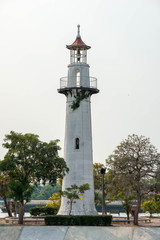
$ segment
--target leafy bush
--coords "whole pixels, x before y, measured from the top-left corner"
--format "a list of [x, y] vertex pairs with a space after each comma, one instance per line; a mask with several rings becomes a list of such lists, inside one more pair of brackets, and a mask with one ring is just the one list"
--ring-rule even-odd
[[52, 215], [56, 215], [58, 211], [58, 208], [54, 207], [56, 208], [50, 207], [45, 207], [47, 206], [41, 207], [37, 206], [37, 207], [30, 208], [30, 214], [34, 216], [39, 216]]
[[51, 197], [48, 199], [52, 202], [47, 203], [46, 206], [46, 207], [59, 208], [61, 203], [61, 198], [60, 193], [53, 193]]
[[110, 215], [98, 216], [100, 215], [84, 215], [68, 216], [59, 215], [55, 216], [46, 216], [45, 219], [45, 224], [48, 225], [58, 225], [81, 226], [107, 226], [111, 225], [112, 220], [112, 216]]
[[141, 204], [141, 206], [142, 210], [151, 213], [149, 214], [155, 213], [154, 202], [153, 198], [152, 200], [149, 200]]
[[157, 194], [156, 198], [154, 198], [144, 202], [145, 203], [142, 203], [141, 207], [143, 211], [149, 212], [151, 216], [153, 213], [160, 213], [160, 196], [158, 195]]

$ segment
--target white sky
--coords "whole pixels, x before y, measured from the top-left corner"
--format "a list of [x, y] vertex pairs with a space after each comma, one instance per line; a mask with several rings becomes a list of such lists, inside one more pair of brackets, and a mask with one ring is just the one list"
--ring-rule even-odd
[[134, 134], [143, 135], [150, 138], [152, 143], [160, 152], [160, 43], [160, 0], [83, 0], [79, 1], [68, 0], [0, 0], [0, 156], [2, 160], [6, 150], [2, 146], [4, 136], [12, 130], [23, 133], [34, 133], [39, 135], [41, 140], [46, 141], [59, 138], [62, 149], [59, 155], [63, 156], [63, 145], [65, 122], [65, 96], [58, 94], [59, 78], [67, 75], [67, 66], [69, 62], [69, 50], [65, 48], [75, 40], [77, 32], [77, 24], [81, 24], [81, 36], [83, 41], [92, 47], [88, 52], [88, 62], [90, 66], [90, 75], [98, 78], [98, 86], [100, 93], [92, 96], [92, 122], [94, 162], [104, 162], [107, 157], [123, 139], [127, 138], [128, 134]]

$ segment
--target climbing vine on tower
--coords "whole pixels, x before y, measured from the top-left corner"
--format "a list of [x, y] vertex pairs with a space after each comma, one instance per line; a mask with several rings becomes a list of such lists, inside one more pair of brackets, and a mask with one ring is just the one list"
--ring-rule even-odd
[[74, 96], [75, 100], [73, 100], [72, 105], [69, 106], [71, 107], [73, 111], [77, 109], [80, 105], [80, 102], [83, 100], [88, 98], [89, 97], [89, 93], [85, 93], [87, 92], [84, 90], [80, 90], [82, 91], [76, 93], [78, 94]]

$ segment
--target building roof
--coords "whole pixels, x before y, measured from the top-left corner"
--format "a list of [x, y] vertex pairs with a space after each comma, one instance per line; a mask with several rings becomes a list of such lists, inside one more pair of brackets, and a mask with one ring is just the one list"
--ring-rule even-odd
[[76, 39], [71, 45], [69, 45], [65, 46], [69, 49], [75, 50], [79, 49], [80, 50], [86, 50], [91, 48], [91, 47], [85, 44], [82, 40], [80, 34], [80, 25], [77, 26], [78, 30], [78, 31]]

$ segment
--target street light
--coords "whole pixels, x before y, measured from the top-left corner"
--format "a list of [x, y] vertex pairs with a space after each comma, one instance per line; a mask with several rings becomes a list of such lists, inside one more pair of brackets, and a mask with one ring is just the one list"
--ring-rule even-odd
[[102, 215], [104, 215], [104, 206], [105, 202], [104, 197], [104, 175], [106, 171], [106, 169], [105, 168], [101, 168], [102, 180]]

